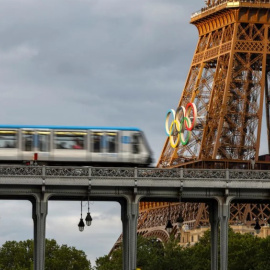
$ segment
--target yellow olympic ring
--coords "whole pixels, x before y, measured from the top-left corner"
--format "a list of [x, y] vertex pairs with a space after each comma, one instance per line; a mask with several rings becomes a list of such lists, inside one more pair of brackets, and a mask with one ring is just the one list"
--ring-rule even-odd
[[[179, 144], [179, 136], [177, 136], [177, 139], [175, 143], [173, 137], [174, 136], [170, 136], [170, 143], [173, 148], [177, 147]], [[173, 120], [172, 124], [171, 122], [170, 130], [170, 134], [172, 134], [172, 129], [175, 123], [176, 125], [176, 129], [179, 130], [180, 130], [180, 124], [178, 120]]]

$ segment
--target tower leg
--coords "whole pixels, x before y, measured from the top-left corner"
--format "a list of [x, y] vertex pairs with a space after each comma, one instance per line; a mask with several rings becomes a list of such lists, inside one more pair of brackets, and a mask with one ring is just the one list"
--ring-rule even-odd
[[34, 270], [44, 270], [45, 268], [45, 245], [46, 223], [46, 218], [48, 210], [48, 201], [44, 199], [38, 198], [36, 200], [32, 202], [33, 207], [32, 208], [32, 216], [34, 224]]

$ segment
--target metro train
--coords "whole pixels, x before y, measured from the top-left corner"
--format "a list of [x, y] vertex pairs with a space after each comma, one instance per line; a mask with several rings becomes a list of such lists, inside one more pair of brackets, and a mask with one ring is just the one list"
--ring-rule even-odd
[[0, 125], [0, 163], [5, 164], [15, 163], [16, 164], [32, 164], [34, 162], [41, 165], [75, 165], [98, 166], [149, 166], [152, 162], [152, 152], [143, 133], [140, 129], [131, 127], [99, 127], [83, 126], [79, 127], [73, 126], [55, 126], [9, 125]]

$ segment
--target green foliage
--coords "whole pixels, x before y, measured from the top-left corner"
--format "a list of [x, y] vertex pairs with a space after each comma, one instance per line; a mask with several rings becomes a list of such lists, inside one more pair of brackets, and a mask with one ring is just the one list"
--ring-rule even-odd
[[[73, 247], [69, 247], [66, 245], [59, 246], [55, 240], [50, 240], [46, 239], [46, 248], [45, 253], [46, 255], [45, 270], [92, 270], [91, 266], [90, 261], [88, 261], [84, 252]], [[33, 270], [33, 240], [27, 240], [18, 242], [14, 241], [7, 241], [0, 249], [0, 270]]]
[[162, 261], [161, 259], [164, 253], [164, 251], [163, 244], [155, 239], [151, 238], [144, 238], [141, 236], [138, 237], [137, 250], [137, 263], [138, 267], [140, 267], [144, 270], [149, 270], [153, 269], [160, 270], [162, 269]]
[[120, 248], [116, 250], [109, 256], [110, 255], [106, 255], [97, 259], [96, 262], [96, 269], [99, 270], [109, 270], [122, 269], [122, 248]]
[[22, 241], [18, 242], [14, 241], [8, 241], [5, 243], [3, 245], [0, 249], [0, 269], [3, 270], [26, 270], [33, 269], [33, 241], [29, 240], [25, 240], [27, 241]]
[[[178, 241], [172, 238], [168, 242], [163, 244], [154, 239], [146, 239], [139, 236], [138, 241], [137, 266], [144, 270], [207, 270], [211, 269], [211, 236], [210, 231], [207, 231], [195, 245], [182, 248], [178, 245]], [[270, 252], [270, 237], [262, 238], [249, 234], [243, 234], [235, 233], [229, 228], [228, 270], [270, 270]], [[118, 270], [122, 269], [122, 249], [120, 248], [110, 256], [104, 256], [96, 260], [96, 270]]]
[[[161, 270], [166, 269], [171, 270], [175, 270], [179, 269], [180, 260], [175, 260], [175, 258], [180, 258], [180, 254], [181, 248], [178, 244], [177, 241], [172, 239], [164, 245], [156, 239], [152, 238], [148, 239], [138, 235], [137, 250], [137, 266], [144, 270]], [[122, 246], [119, 249], [115, 251], [109, 256], [108, 255], [101, 257], [96, 260], [96, 270], [118, 270], [122, 269]], [[167, 266], [170, 265], [170, 268]]]
[[[162, 265], [162, 268], [160, 269], [178, 270], [180, 269], [180, 265], [182, 265], [183, 256], [182, 255], [182, 249], [180, 245], [179, 244], [179, 240], [178, 240], [174, 238], [170, 238], [170, 240], [165, 243], [164, 242], [163, 250], [164, 248], [163, 254], [163, 258], [161, 255], [160, 258], [160, 265]], [[154, 268], [152, 268], [148, 270], [152, 270]]]
[[182, 266], [177, 268], [177, 269], [186, 270], [207, 270], [211, 269], [211, 264], [210, 251], [211, 253], [210, 244], [210, 233], [211, 232], [207, 231], [205, 233], [195, 245], [186, 247], [182, 249], [181, 254], [181, 260], [180, 264]]

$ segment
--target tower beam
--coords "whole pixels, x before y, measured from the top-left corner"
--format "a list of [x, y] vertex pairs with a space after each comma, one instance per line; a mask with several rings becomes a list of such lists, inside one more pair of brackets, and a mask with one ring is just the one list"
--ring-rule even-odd
[[[210, 162], [219, 160], [240, 162], [252, 160], [258, 161], [261, 132], [264, 97], [266, 106], [266, 116], [268, 131], [268, 142], [270, 138], [269, 129], [269, 109], [270, 99], [268, 77], [270, 62], [270, 1], [260, 0], [246, 1], [208, 1], [206, 7], [192, 15], [191, 22], [198, 28], [199, 38], [183, 91], [178, 106], [186, 107], [188, 103], [193, 102], [197, 109], [197, 123], [191, 132], [189, 142], [185, 145], [179, 143], [175, 148], [167, 137], [158, 163], [158, 167], [168, 168], [182, 166], [188, 163], [201, 161]], [[171, 135], [176, 142], [180, 132], [187, 136], [184, 126], [179, 133], [174, 126]], [[184, 118], [180, 113], [177, 117]]]

